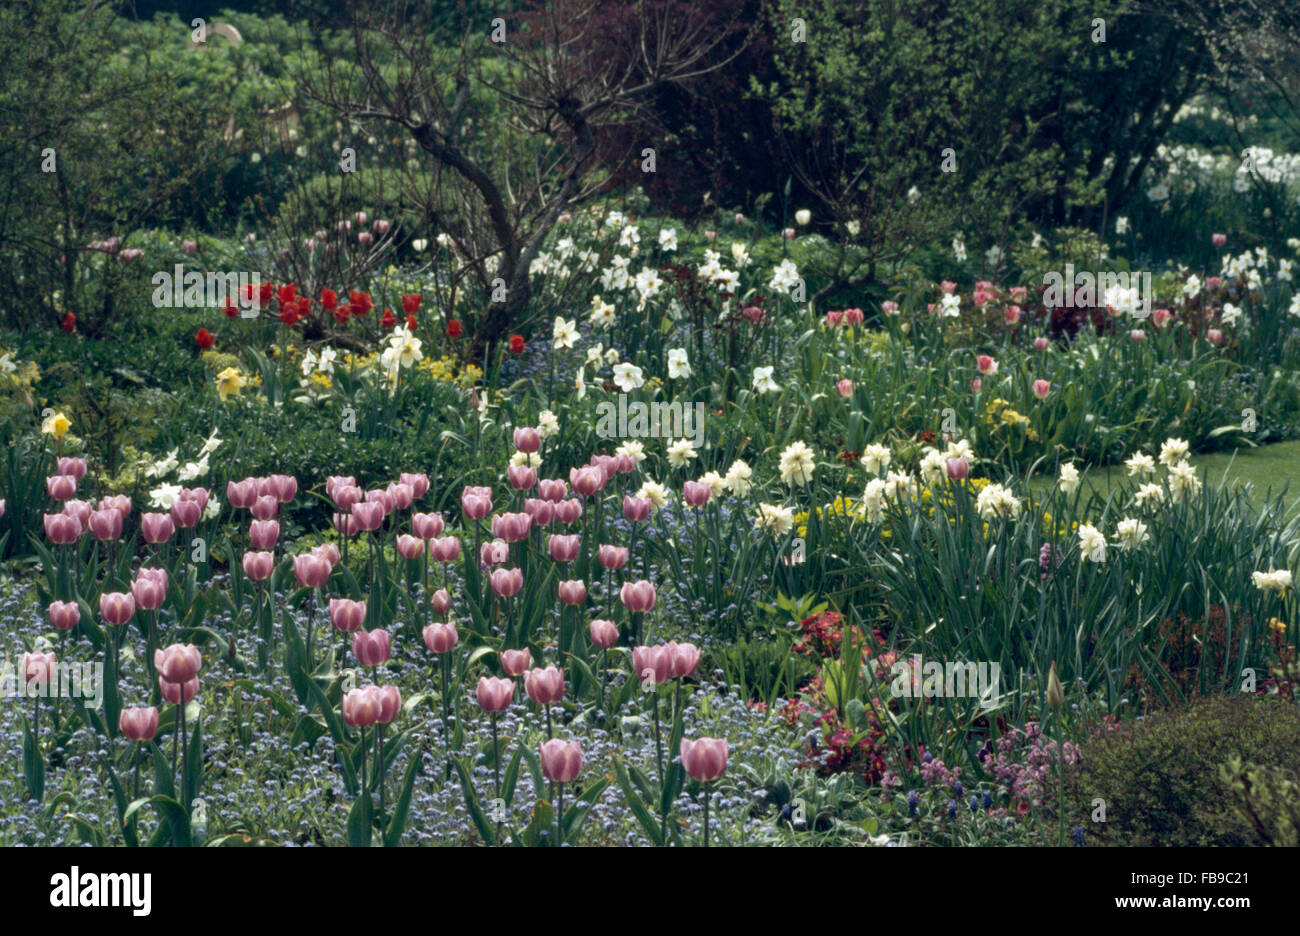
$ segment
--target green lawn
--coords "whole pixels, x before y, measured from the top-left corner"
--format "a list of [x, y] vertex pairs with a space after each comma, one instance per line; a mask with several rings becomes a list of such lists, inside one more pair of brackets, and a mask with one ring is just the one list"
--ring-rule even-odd
[[[1288, 484], [1287, 500], [1288, 514], [1297, 507], [1296, 491], [1300, 491], [1300, 441], [1290, 441], [1257, 448], [1241, 448], [1234, 451], [1192, 456], [1190, 460], [1198, 468], [1203, 481], [1216, 485], [1226, 475], [1230, 482], [1252, 485], [1251, 500], [1256, 505], [1262, 504], [1270, 487], [1275, 494]], [[1113, 483], [1121, 481], [1126, 476], [1126, 468], [1122, 464], [1088, 470], [1082, 473], [1086, 483], [1090, 483], [1105, 497]], [[1030, 491], [1037, 494], [1054, 484], [1054, 477], [1039, 475], [1029, 482]]]

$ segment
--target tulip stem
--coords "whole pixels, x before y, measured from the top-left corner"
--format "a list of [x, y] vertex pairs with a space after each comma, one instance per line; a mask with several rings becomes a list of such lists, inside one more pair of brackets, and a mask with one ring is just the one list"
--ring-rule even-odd
[[[499, 753], [497, 723], [497, 712], [491, 712], [491, 726], [493, 742], [493, 767], [495, 791], [495, 798], [499, 800], [501, 797], [501, 791], [499, 767]], [[501, 829], [501, 822], [498, 818], [496, 833], [499, 838]]]
[[[658, 778], [661, 788], [664, 782], [664, 774], [662, 742], [660, 731], [660, 720], [658, 700], [658, 690], [657, 685], [650, 695], [653, 712], [658, 773]], [[654, 678], [658, 677], [657, 671]]]
[[316, 590], [314, 588], [308, 593], [307, 604], [308, 610], [306, 658], [306, 664], [308, 675], [315, 670], [313, 655], [314, 649]]
[[557, 786], [556, 832], [556, 847], [562, 846], [564, 840], [563, 827], [563, 794], [564, 784], [560, 782]]
[[380, 803], [380, 820], [382, 824], [386, 804], [386, 774], [384, 758], [384, 725], [380, 724], [377, 729], [377, 745], [375, 774], [378, 779]]
[[603, 712], [605, 707], [606, 687], [608, 674], [607, 665], [607, 649], [602, 647], [601, 662], [601, 672], [600, 695], [598, 702], [599, 710]]
[[366, 756], [365, 727], [363, 724], [360, 728], [360, 751], [359, 762], [361, 773], [362, 793], [364, 808], [368, 811], [370, 803], [369, 796], [369, 790], [366, 766]]
[[180, 683], [178, 687], [180, 702], [179, 706], [182, 768], [183, 773], [181, 786], [185, 797], [183, 801], [186, 811], [190, 809], [191, 804], [189, 784], [188, 750], [186, 718], [186, 704], [184, 688], [184, 683]]
[[445, 779], [450, 780], [452, 767], [451, 760], [450, 692], [450, 654], [445, 652], [442, 656], [442, 700], [444, 731], [444, 745], [446, 754]]
[[138, 741], [134, 748], [133, 779], [133, 789], [132, 800], [139, 799], [140, 757], [142, 744]]
[[703, 836], [703, 847], [709, 847], [709, 834], [710, 830], [709, 815], [712, 781], [705, 782], [704, 811]]

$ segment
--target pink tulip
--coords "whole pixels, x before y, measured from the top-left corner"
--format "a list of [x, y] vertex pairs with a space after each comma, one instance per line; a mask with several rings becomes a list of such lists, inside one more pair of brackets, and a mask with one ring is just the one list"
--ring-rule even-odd
[[507, 469], [508, 482], [513, 489], [523, 491], [529, 490], [535, 486], [538, 480], [537, 471], [535, 467], [510, 465]]
[[102, 542], [116, 541], [121, 538], [123, 525], [123, 517], [121, 511], [114, 508], [104, 510], [92, 511], [87, 521], [87, 527], [94, 538]]
[[399, 555], [409, 560], [417, 558], [423, 553], [425, 544], [423, 540], [417, 537], [404, 534], [400, 534], [396, 540], [396, 549]]
[[130, 515], [132, 508], [131, 498], [126, 495], [116, 495], [102, 498], [99, 504], [99, 510], [116, 509], [120, 511], [124, 519]]
[[585, 602], [587, 593], [585, 583], [580, 580], [565, 580], [558, 583], [558, 595], [561, 603], [571, 605], [579, 605]]
[[607, 649], [615, 645], [619, 636], [617, 625], [612, 621], [605, 619], [594, 619], [589, 626], [589, 633], [593, 645], [602, 649]]
[[629, 473], [636, 470], [636, 462], [631, 455], [625, 454], [620, 454], [615, 456], [615, 469], [617, 473]]
[[55, 475], [47, 478], [47, 491], [50, 497], [57, 500], [67, 500], [75, 496], [77, 488], [77, 479], [70, 475]]
[[287, 503], [293, 501], [296, 496], [298, 488], [298, 483], [295, 477], [286, 475], [270, 475], [268, 479], [268, 493], [275, 497], [279, 503]]
[[193, 644], [173, 644], [155, 651], [154, 662], [155, 671], [164, 679], [173, 683], [185, 683], [195, 678], [201, 669], [202, 659], [200, 652]]
[[509, 557], [509, 545], [502, 540], [494, 540], [480, 545], [480, 564], [485, 567], [491, 567], [505, 563]]
[[119, 729], [122, 735], [129, 740], [136, 741], [150, 741], [156, 736], [159, 722], [159, 710], [155, 707], [133, 707], [121, 710], [119, 721]]
[[233, 508], [250, 508], [257, 498], [257, 485], [255, 479], [245, 479], [239, 482], [229, 481], [227, 485], [227, 501]]
[[977, 356], [977, 368], [982, 375], [990, 375], [996, 372], [997, 368], [997, 361], [991, 356], [982, 354]]
[[360, 532], [359, 527], [350, 513], [336, 513], [332, 515], [332, 522], [335, 529], [341, 536], [348, 537], [353, 536]]
[[1220, 233], [1213, 233], [1211, 238], [1213, 246], [1220, 248], [1226, 245], [1227, 241], [1227, 235]]
[[570, 469], [570, 483], [574, 492], [584, 497], [594, 495], [603, 489], [607, 481], [604, 471], [596, 466], [588, 466], [580, 468]]
[[593, 454], [589, 461], [591, 465], [602, 469], [605, 477], [606, 483], [616, 475], [617, 471], [617, 459], [613, 456], [598, 454]]
[[1034, 347], [1040, 351], [1045, 351], [1048, 349], [1050, 342], [1045, 336], [1039, 336], [1034, 339]]
[[973, 378], [970, 384], [972, 392], [979, 393], [982, 388], [982, 382], [980, 378]]
[[19, 662], [19, 671], [23, 674], [26, 684], [45, 685], [57, 678], [57, 659], [55, 653], [51, 651], [43, 653], [23, 653]]
[[197, 695], [199, 688], [199, 681], [196, 677], [181, 683], [174, 682], [167, 680], [160, 675], [159, 680], [160, 693], [164, 701], [176, 705], [184, 704], [188, 704]]
[[57, 462], [57, 475], [64, 476], [71, 476], [75, 481], [79, 481], [86, 475], [88, 468], [87, 462], [83, 459], [78, 457], [58, 457]]
[[548, 538], [548, 549], [550, 557], [557, 562], [569, 562], [577, 558], [580, 548], [581, 536], [577, 534], [569, 535], [554, 534]]
[[622, 586], [620, 593], [620, 598], [629, 611], [641, 613], [647, 612], [655, 608], [656, 598], [655, 586], [648, 580], [633, 582], [625, 582]]
[[80, 621], [80, 606], [75, 602], [54, 601], [49, 605], [47, 610], [51, 626], [60, 631], [67, 631], [76, 627]]
[[83, 532], [87, 530], [91, 514], [95, 511], [92, 505], [88, 501], [73, 499], [64, 502], [62, 512], [66, 515], [74, 517], [79, 521]]
[[325, 485], [326, 495], [332, 499], [335, 499], [337, 490], [344, 487], [356, 487], [356, 478], [353, 476], [328, 476]]
[[490, 578], [491, 589], [497, 597], [511, 597], [517, 594], [521, 590], [523, 582], [522, 572], [519, 568], [509, 569], [497, 568], [492, 571]]
[[5, 511], [6, 504], [6, 500], [0, 497], [0, 518], [3, 518]]
[[354, 505], [365, 502], [365, 493], [360, 487], [353, 485], [344, 485], [336, 488], [332, 498], [340, 511], [349, 512]]
[[1129, 334], [1130, 340], [1136, 343], [1139, 343], [1145, 341], [1146, 335], [1144, 330], [1140, 329], [1132, 329]]
[[83, 532], [81, 524], [77, 517], [64, 514], [43, 514], [46, 537], [53, 543], [59, 545], [67, 545], [75, 542]]
[[613, 571], [620, 569], [627, 563], [629, 556], [629, 548], [605, 544], [599, 546], [597, 557], [600, 566], [606, 570]]
[[273, 494], [259, 495], [250, 507], [250, 511], [257, 520], [271, 520], [277, 516], [279, 508], [279, 501]]
[[343, 698], [341, 704], [341, 711], [344, 722], [350, 726], [365, 728], [375, 724], [381, 712], [381, 701], [373, 692], [369, 691], [371, 687], [351, 689]]
[[178, 499], [173, 504], [171, 510], [171, 516], [177, 527], [184, 529], [196, 526], [201, 516], [202, 508], [196, 500]]
[[131, 619], [135, 612], [135, 603], [131, 593], [121, 592], [101, 593], [99, 600], [99, 607], [101, 616], [106, 624], [117, 626], [125, 623]]
[[381, 687], [369, 687], [379, 702], [379, 713], [376, 718], [376, 724], [387, 724], [392, 722], [400, 711], [402, 702], [400, 691], [396, 686], [389, 685]]
[[332, 571], [328, 560], [323, 557], [308, 553], [293, 557], [293, 565], [295, 576], [300, 586], [310, 588], [318, 588], [323, 586], [327, 581]]
[[390, 636], [386, 630], [378, 629], [370, 632], [362, 631], [357, 631], [353, 639], [352, 652], [362, 666], [379, 666], [388, 660], [390, 652]]
[[414, 498], [417, 499], [423, 498], [429, 489], [430, 485], [430, 481], [426, 474], [422, 473], [408, 473], [404, 472], [399, 475], [399, 482], [412, 488]]
[[409, 509], [413, 504], [415, 497], [414, 490], [410, 485], [399, 483], [389, 485], [386, 491], [393, 499], [394, 509], [402, 510]]
[[1168, 309], [1161, 309], [1159, 308], [1152, 311], [1152, 321], [1158, 327], [1163, 328], [1172, 319], [1173, 315]]
[[456, 537], [448, 536], [448, 537], [433, 539], [430, 543], [430, 555], [436, 562], [451, 562], [459, 558], [461, 550], [461, 543]]
[[414, 513], [411, 519], [412, 530], [415, 535], [425, 540], [432, 540], [441, 536], [445, 527], [445, 523], [440, 513]]
[[530, 516], [533, 527], [549, 526], [554, 521], [554, 503], [548, 500], [528, 498], [524, 504], [524, 511]]
[[544, 669], [536, 668], [529, 670], [525, 677], [525, 690], [530, 699], [540, 706], [546, 706], [558, 702], [563, 698], [564, 690], [564, 679], [561, 670], [552, 664]]
[[562, 524], [571, 524], [579, 521], [583, 511], [582, 501], [576, 498], [555, 502], [554, 507], [555, 520]]
[[851, 397], [854, 389], [854, 384], [852, 380], [846, 379], [842, 379], [837, 382], [836, 387], [842, 398], [847, 398]]
[[365, 502], [379, 504], [382, 509], [382, 513], [385, 517], [393, 512], [397, 507], [396, 499], [393, 493], [387, 489], [373, 489], [365, 492]]
[[444, 587], [434, 592], [430, 600], [431, 606], [435, 613], [441, 616], [445, 616], [449, 611], [451, 607], [451, 598], [449, 592]]
[[371, 531], [378, 530], [382, 525], [384, 517], [384, 509], [381, 503], [369, 501], [354, 504], [351, 509], [351, 522], [358, 531]]
[[1044, 400], [1049, 395], [1051, 388], [1050, 382], [1044, 379], [1036, 379], [1033, 383], [1033, 393], [1037, 399]]
[[582, 756], [580, 744], [576, 741], [565, 742], [558, 738], [553, 738], [540, 745], [540, 758], [544, 776], [549, 780], [556, 783], [570, 783], [578, 776], [582, 765]]
[[483, 710], [492, 713], [504, 711], [508, 708], [512, 700], [515, 686], [513, 680], [493, 677], [481, 677], [476, 688], [476, 694], [477, 700]]
[[492, 517], [491, 526], [493, 536], [498, 537], [508, 542], [518, 542], [527, 538], [531, 527], [531, 519], [527, 513], [505, 513]]
[[543, 479], [538, 481], [538, 493], [540, 498], [547, 501], [555, 502], [563, 500], [568, 496], [568, 484], [561, 479]]
[[499, 654], [504, 672], [511, 676], [518, 676], [524, 674], [531, 665], [531, 653], [528, 648], [503, 650]]
[[623, 511], [625, 519], [632, 523], [643, 522], [649, 517], [653, 503], [650, 499], [625, 495], [623, 499]]
[[488, 516], [492, 508], [492, 498], [473, 494], [462, 495], [461, 504], [465, 519], [472, 520], [478, 520]]
[[427, 648], [436, 655], [448, 652], [455, 647], [458, 641], [458, 635], [455, 625], [451, 623], [442, 623], [437, 622], [427, 625], [423, 630], [423, 638]]
[[643, 646], [633, 647], [633, 663], [634, 675], [638, 682], [643, 683], [648, 681], [655, 684], [663, 683], [673, 678], [674, 655], [664, 644], [651, 647]]
[[332, 625], [336, 630], [345, 633], [355, 632], [361, 628], [365, 621], [367, 610], [366, 601], [354, 601], [349, 599], [331, 598], [329, 605], [329, 612]]
[[681, 739], [681, 761], [684, 771], [696, 782], [710, 782], [718, 779], [724, 774], [727, 764], [729, 749], [728, 740], [703, 737], [696, 740]]
[[670, 642], [667, 646], [671, 648], [673, 660], [673, 675], [676, 679], [693, 675], [698, 666], [701, 656], [700, 650], [692, 643], [678, 643]]
[[688, 506], [699, 507], [707, 503], [711, 494], [711, 489], [708, 484], [691, 481], [686, 481], [683, 486], [683, 499]]
[[536, 453], [540, 448], [540, 434], [536, 428], [528, 427], [520, 427], [513, 430], [513, 442], [517, 450], [527, 454]]
[[1223, 340], [1223, 335], [1220, 329], [1208, 329], [1206, 333], [1206, 337], [1209, 342], [1216, 345], [1221, 344]]
[[255, 520], [250, 523], [249, 534], [249, 541], [251, 549], [264, 550], [274, 549], [277, 543], [280, 530], [278, 520]]
[[248, 552], [243, 556], [242, 563], [245, 574], [251, 581], [263, 581], [270, 578], [274, 569], [274, 554], [268, 551], [261, 552]]
[[196, 501], [199, 505], [201, 510], [205, 510], [210, 498], [210, 493], [206, 488], [200, 487], [194, 487], [196, 488], [182, 489], [179, 496], [182, 499]]
[[1008, 306], [1005, 311], [1005, 320], [1008, 325], [1017, 325], [1021, 317], [1021, 308], [1014, 304]]
[[969, 461], [964, 457], [946, 459], [945, 464], [946, 473], [948, 478], [954, 480], [962, 480], [968, 477], [970, 468]]
[[144, 568], [139, 571], [136, 579], [132, 584], [132, 593], [137, 609], [143, 611], [153, 611], [161, 607], [165, 600], [168, 587], [168, 578], [165, 570]]

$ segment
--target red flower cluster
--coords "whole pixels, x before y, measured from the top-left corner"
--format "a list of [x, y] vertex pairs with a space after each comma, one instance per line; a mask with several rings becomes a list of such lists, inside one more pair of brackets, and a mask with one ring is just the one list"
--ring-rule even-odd
[[521, 334], [513, 334], [509, 340], [509, 346], [511, 351], [516, 354], [522, 353], [525, 348], [525, 340]]

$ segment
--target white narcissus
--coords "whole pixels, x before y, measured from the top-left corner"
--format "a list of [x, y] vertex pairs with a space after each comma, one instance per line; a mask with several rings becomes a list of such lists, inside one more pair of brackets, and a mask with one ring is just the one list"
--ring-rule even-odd
[[692, 373], [686, 350], [682, 348], [669, 349], [667, 361], [668, 367], [668, 375], [670, 379], [682, 379], [690, 377]]
[[866, 446], [860, 461], [867, 470], [873, 473], [878, 474], [889, 466], [892, 458], [892, 453], [888, 447], [877, 443], [873, 443]]
[[1252, 573], [1252, 580], [1256, 587], [1262, 590], [1281, 592], [1292, 586], [1292, 577], [1289, 570], [1283, 569], [1281, 570], [1271, 570], [1267, 572], [1261, 572], [1257, 571]]
[[1150, 504], [1160, 504], [1164, 499], [1164, 490], [1160, 485], [1152, 483], [1141, 484], [1134, 497], [1135, 504], [1140, 507], [1144, 507]]
[[1074, 492], [1078, 488], [1080, 478], [1078, 470], [1073, 463], [1065, 463], [1060, 466], [1060, 471], [1058, 481], [1058, 487], [1064, 493], [1069, 494]]
[[1078, 530], [1080, 549], [1084, 559], [1097, 563], [1104, 563], [1106, 559], [1106, 542], [1105, 538], [1096, 527], [1091, 524], [1081, 524]]
[[1138, 452], [1125, 461], [1129, 476], [1152, 474], [1155, 470], [1155, 463], [1153, 459], [1150, 455]]
[[796, 441], [788, 446], [781, 454], [779, 464], [779, 471], [782, 482], [788, 484], [806, 485], [811, 482], [815, 467], [815, 458], [812, 450], [802, 441]]
[[752, 476], [752, 470], [745, 461], [738, 459], [731, 465], [726, 474], [725, 479], [728, 487], [735, 496], [742, 497], [748, 494], [752, 487], [750, 480]]
[[637, 366], [629, 363], [622, 363], [613, 366], [613, 379], [616, 385], [624, 392], [630, 392], [644, 385], [643, 371]]
[[770, 366], [764, 367], [755, 367], [753, 375], [753, 388], [760, 393], [776, 392], [780, 391], [780, 386], [773, 380], [772, 375], [774, 367]]
[[557, 316], [553, 328], [553, 349], [568, 349], [575, 346], [580, 336], [576, 329], [576, 320], [566, 320], [561, 316]]
[[761, 502], [758, 509], [758, 515], [756, 519], [756, 527], [767, 531], [776, 536], [782, 536], [790, 532], [793, 527], [793, 511], [788, 508]]
[[676, 468], [684, 467], [698, 455], [690, 439], [680, 439], [668, 446], [667, 455], [670, 466]]
[[635, 440], [629, 440], [616, 448], [615, 455], [625, 455], [633, 459], [634, 462], [639, 465], [646, 457], [643, 443]]
[[1127, 518], [1120, 521], [1117, 527], [1117, 532], [1123, 549], [1130, 550], [1137, 548], [1150, 539], [1147, 525], [1138, 519]]
[[650, 500], [657, 509], [665, 506], [668, 499], [667, 489], [661, 484], [652, 480], [646, 480], [636, 493], [636, 497]]
[[1202, 486], [1200, 480], [1196, 477], [1195, 468], [1184, 460], [1170, 467], [1168, 480], [1170, 488], [1173, 493], [1173, 499], [1175, 503], [1181, 503], [1186, 499], [1198, 495]]

